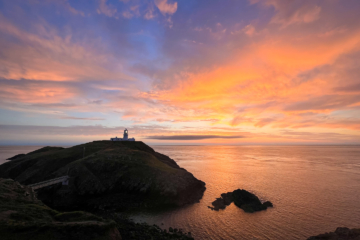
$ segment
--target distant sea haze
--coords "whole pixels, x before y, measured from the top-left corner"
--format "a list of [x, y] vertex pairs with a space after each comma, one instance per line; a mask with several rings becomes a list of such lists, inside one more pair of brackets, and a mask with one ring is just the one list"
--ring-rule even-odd
[[[185, 146], [152, 146], [155, 150], [172, 158], [183, 168], [194, 174], [196, 178], [206, 182], [206, 191], [200, 203], [189, 205], [182, 208], [155, 213], [144, 212], [133, 214], [132, 219], [139, 222], [145, 221], [151, 224], [155, 223], [164, 228], [175, 227], [191, 232], [196, 239], [305, 239], [312, 235], [333, 231], [338, 227], [360, 228], [360, 146], [354, 146]], [[244, 189], [256, 194], [262, 201], [270, 201], [274, 204], [274, 208], [250, 214], [232, 204], [224, 210], [212, 211], [207, 207], [222, 193], [232, 191], [239, 188]], [[37, 149], [42, 146], [1, 146], [0, 151], [0, 165], [7, 158], [20, 153], [26, 153]]]

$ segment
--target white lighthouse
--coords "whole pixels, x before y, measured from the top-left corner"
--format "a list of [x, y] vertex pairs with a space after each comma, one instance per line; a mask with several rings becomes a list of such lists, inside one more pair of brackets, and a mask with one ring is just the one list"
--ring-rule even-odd
[[117, 137], [109, 139], [112, 141], [135, 141], [135, 138], [128, 138], [128, 131], [126, 128], [124, 131], [123, 138], [117, 138]]
[[126, 129], [125, 128], [123, 136], [123, 140], [128, 140], [128, 130]]

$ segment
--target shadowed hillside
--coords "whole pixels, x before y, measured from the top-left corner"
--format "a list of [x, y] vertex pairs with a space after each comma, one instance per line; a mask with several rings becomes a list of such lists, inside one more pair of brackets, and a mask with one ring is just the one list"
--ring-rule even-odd
[[106, 220], [89, 213], [79, 211], [73, 212], [66, 212], [62, 213], [54, 210], [46, 206], [40, 201], [36, 197], [31, 188], [25, 187], [10, 179], [0, 179], [0, 238], [8, 240], [26, 240], [30, 239], [39, 240], [56, 240], [67, 239], [71, 240], [80, 239], [105, 240], [120, 240], [122, 239], [114, 221]]
[[15, 159], [0, 166], [0, 177], [13, 179], [27, 185], [65, 175], [70, 175], [70, 186], [64, 186], [60, 184], [39, 190], [38, 197], [48, 205], [56, 208], [71, 209], [101, 209], [108, 208], [122, 210], [127, 210], [133, 208], [145, 207], [149, 208], [159, 206], [169, 205], [180, 206], [198, 201], [202, 196], [205, 189], [205, 183], [197, 179], [190, 173], [178, 166], [175, 161], [164, 155], [156, 152], [151, 148], [142, 142], [125, 142], [95, 141], [89, 143], [63, 149], [46, 147], [46, 150], [38, 150]]

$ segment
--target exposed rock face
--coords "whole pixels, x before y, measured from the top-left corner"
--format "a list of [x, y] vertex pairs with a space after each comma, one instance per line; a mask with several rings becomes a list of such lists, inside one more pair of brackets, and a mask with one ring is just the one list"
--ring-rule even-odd
[[106, 221], [101, 218], [89, 213], [81, 212], [69, 212], [61, 213], [46, 206], [40, 201], [36, 197], [31, 188], [22, 185], [10, 179], [0, 179], [0, 238], [6, 240], [28, 240], [26, 239], [42, 240], [46, 239], [53, 240], [61, 240], [66, 239], [75, 240], [79, 239], [102, 240], [121, 240], [121, 237], [114, 221]]
[[339, 227], [334, 231], [336, 232], [331, 232], [314, 236], [308, 238], [308, 240], [352, 240], [359, 240], [360, 238], [360, 229], [351, 229], [344, 227]]
[[236, 191], [221, 194], [221, 198], [218, 198], [211, 204], [215, 207], [209, 207], [210, 209], [218, 211], [220, 209], [224, 209], [233, 202], [237, 206], [241, 208], [246, 212], [250, 212], [251, 213], [257, 211], [265, 210], [269, 207], [273, 207], [272, 203], [269, 201], [262, 203], [261, 202], [257, 196], [245, 190], [240, 189], [234, 190]]
[[156, 152], [152, 148], [141, 142], [123, 142], [97, 141], [64, 149], [49, 149], [30, 154], [0, 165], [0, 177], [11, 178], [23, 184], [30, 184], [66, 175], [71, 175], [69, 187], [58, 185], [39, 190], [38, 197], [48, 205], [58, 209], [102, 209], [107, 208], [123, 210], [133, 207], [152, 207], [168, 205], [180, 206], [198, 201], [202, 196], [205, 189], [205, 183], [197, 179], [190, 173], [178, 166], [175, 161], [164, 155]]

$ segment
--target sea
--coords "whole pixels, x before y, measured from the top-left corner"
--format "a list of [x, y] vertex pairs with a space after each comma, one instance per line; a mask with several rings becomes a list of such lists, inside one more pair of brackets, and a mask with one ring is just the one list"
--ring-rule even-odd
[[[134, 213], [131, 217], [134, 221], [155, 224], [165, 229], [172, 227], [180, 228], [185, 232], [191, 232], [194, 239], [306, 239], [311, 236], [333, 231], [338, 227], [360, 228], [360, 146], [151, 146], [157, 151], [170, 157], [176, 161], [180, 167], [184, 168], [198, 178], [206, 183], [206, 190], [200, 202], [175, 209], [167, 209], [160, 212], [142, 212]], [[271, 201], [275, 207], [260, 212], [247, 213], [232, 204], [223, 210], [213, 211], [208, 208], [215, 199], [220, 197], [221, 194], [241, 188], [256, 194], [263, 201]], [[8, 157], [21, 153], [27, 153], [40, 147], [4, 146], [0, 148], [0, 164]]]

